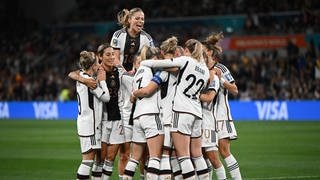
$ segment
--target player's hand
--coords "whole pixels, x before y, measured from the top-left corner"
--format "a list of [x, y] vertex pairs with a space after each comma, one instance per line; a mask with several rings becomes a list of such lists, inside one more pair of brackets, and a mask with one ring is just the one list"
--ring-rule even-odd
[[134, 103], [136, 101], [136, 97], [132, 94], [134, 93], [131, 93], [130, 100], [131, 103]]
[[216, 73], [216, 74], [219, 78], [220, 79], [221, 79], [221, 75], [222, 73], [220, 69], [218, 68], [214, 68], [214, 70]]
[[100, 81], [106, 80], [106, 73], [103, 67], [101, 66], [100, 65], [97, 71], [97, 80]]
[[84, 78], [84, 82], [83, 83], [88, 87], [91, 89], [96, 89], [97, 85], [96, 79], [95, 81], [93, 78]]

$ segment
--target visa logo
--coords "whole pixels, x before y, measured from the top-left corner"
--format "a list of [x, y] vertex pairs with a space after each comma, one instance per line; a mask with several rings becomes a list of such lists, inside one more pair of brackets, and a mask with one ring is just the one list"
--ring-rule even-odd
[[259, 120], [288, 120], [288, 111], [287, 104], [286, 102], [272, 101], [273, 102], [265, 101], [259, 101], [254, 104], [256, 105], [258, 112]]
[[49, 102], [34, 102], [33, 105], [36, 119], [57, 119], [58, 117], [58, 110], [57, 103]]

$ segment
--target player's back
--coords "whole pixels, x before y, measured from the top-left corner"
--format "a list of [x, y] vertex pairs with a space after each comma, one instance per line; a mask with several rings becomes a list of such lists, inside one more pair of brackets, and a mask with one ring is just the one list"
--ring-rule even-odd
[[190, 57], [185, 56], [181, 56], [181, 57], [174, 59], [174, 61], [179, 60], [182, 64], [178, 77], [175, 97], [174, 98], [174, 104], [173, 109], [174, 111], [190, 113], [195, 115], [202, 118], [202, 110], [200, 100], [199, 98], [201, 90], [204, 88], [208, 81], [209, 77], [209, 71], [205, 64], [198, 61]]
[[[155, 93], [148, 97], [141, 98], [137, 98], [136, 102], [136, 106], [133, 117], [136, 118], [142, 115], [147, 114], [155, 114], [160, 112], [160, 93], [158, 89]], [[135, 75], [133, 85], [133, 90], [136, 90], [147, 86], [150, 82], [153, 76], [153, 73], [151, 68], [144, 66], [140, 66]]]

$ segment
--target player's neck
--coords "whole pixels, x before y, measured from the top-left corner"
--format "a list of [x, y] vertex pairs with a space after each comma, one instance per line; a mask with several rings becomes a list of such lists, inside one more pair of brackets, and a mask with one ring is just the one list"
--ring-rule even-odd
[[127, 33], [128, 33], [130, 37], [134, 38], [138, 36], [139, 34], [139, 32], [134, 31], [134, 30], [129, 28], [128, 30], [127, 28]]
[[93, 76], [93, 69], [91, 68], [87, 70], [86, 69], [85, 73], [91, 76]]
[[106, 72], [111, 72], [113, 68], [113, 66], [109, 66], [103, 65], [103, 69], [104, 68]]

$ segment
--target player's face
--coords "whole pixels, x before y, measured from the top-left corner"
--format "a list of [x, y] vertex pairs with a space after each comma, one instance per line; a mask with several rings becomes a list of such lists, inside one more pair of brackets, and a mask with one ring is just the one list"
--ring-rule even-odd
[[138, 33], [142, 31], [144, 24], [144, 13], [141, 11], [137, 11], [139, 12], [135, 12], [129, 20], [130, 25], [130, 29], [134, 30], [133, 31]]
[[115, 56], [114, 51], [112, 47], [108, 47], [110, 48], [106, 48], [104, 51], [104, 52], [102, 56], [102, 61], [104, 64], [105, 65], [111, 67], [109, 66], [113, 66], [115, 58]]

